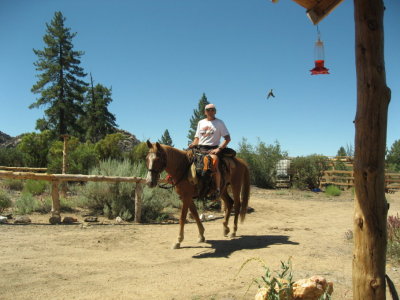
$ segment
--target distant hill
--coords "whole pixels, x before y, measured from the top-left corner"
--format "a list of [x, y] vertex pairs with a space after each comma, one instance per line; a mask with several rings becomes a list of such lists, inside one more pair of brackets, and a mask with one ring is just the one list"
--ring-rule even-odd
[[0, 132], [0, 148], [14, 148], [20, 142], [22, 135], [16, 137], [12, 137], [5, 133], [1, 131]]
[[[129, 152], [135, 146], [141, 142], [136, 138], [136, 136], [129, 132], [121, 129], [116, 129], [116, 132], [123, 134], [124, 138], [124, 139], [120, 141], [119, 145], [122, 151], [127, 152]], [[21, 140], [23, 134], [20, 135], [16, 137], [12, 137], [5, 133], [1, 131], [0, 132], [0, 148], [15, 148]]]

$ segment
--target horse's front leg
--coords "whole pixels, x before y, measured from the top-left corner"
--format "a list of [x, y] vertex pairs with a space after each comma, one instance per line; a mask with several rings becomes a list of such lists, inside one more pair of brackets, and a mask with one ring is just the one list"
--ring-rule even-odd
[[199, 237], [198, 242], [205, 242], [204, 231], [205, 231], [204, 226], [203, 226], [198, 214], [197, 209], [192, 199], [189, 206], [189, 208], [191, 213], [197, 224], [199, 232]]
[[233, 189], [234, 207], [234, 221], [233, 232], [231, 233], [231, 237], [235, 237], [238, 227], [238, 220], [241, 206], [240, 199], [240, 191], [241, 190], [237, 191], [234, 189]]
[[172, 247], [172, 249], [178, 249], [180, 248], [180, 244], [184, 239], [184, 227], [186, 220], [188, 209], [188, 200], [187, 202], [184, 198], [183, 200], [182, 207], [179, 222], [180, 227], [179, 231], [178, 240]]
[[223, 206], [225, 207], [224, 212], [223, 232], [224, 237], [225, 236], [228, 236], [228, 234], [230, 230], [228, 226], [230, 216], [233, 204], [233, 200], [232, 199], [229, 195], [227, 191], [225, 190], [221, 196], [221, 197], [223, 200], [225, 205]]

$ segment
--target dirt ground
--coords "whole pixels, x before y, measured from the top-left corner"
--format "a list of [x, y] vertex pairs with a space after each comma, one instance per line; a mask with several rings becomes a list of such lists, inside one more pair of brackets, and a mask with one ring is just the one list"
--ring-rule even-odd
[[[349, 191], [338, 197], [328, 197], [321, 193], [295, 192], [288, 190], [267, 190], [252, 188], [249, 206], [255, 210], [248, 214], [244, 223], [239, 225], [238, 235], [235, 239], [222, 236], [222, 214], [212, 212], [214, 216], [204, 222], [206, 243], [197, 243], [197, 226], [190, 218], [185, 227], [185, 239], [180, 250], [172, 250], [171, 246], [177, 240], [178, 224], [141, 225], [129, 223], [117, 224], [113, 221], [104, 221], [96, 224], [83, 222], [83, 217], [78, 215], [79, 224], [69, 225], [48, 225], [49, 215], [31, 215], [32, 225], [0, 225], [0, 299], [216, 299], [232, 300], [239, 299], [253, 299], [257, 288], [254, 283], [245, 294], [253, 278], [263, 276], [263, 269], [257, 261], [250, 262], [238, 273], [240, 268], [248, 258], [261, 258], [273, 270], [279, 270], [280, 261], [286, 261], [291, 257], [295, 280], [319, 274], [334, 284], [333, 299], [352, 299], [351, 282], [353, 241], [346, 232], [352, 230], [353, 196]], [[386, 195], [390, 204], [389, 216], [400, 212], [400, 193]], [[388, 263], [385, 269], [400, 290], [400, 267]]]

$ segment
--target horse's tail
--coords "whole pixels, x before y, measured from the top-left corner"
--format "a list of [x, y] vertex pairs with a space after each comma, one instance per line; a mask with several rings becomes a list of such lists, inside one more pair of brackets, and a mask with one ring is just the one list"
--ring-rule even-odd
[[247, 162], [242, 161], [243, 166], [244, 170], [243, 171], [243, 175], [242, 179], [243, 179], [241, 191], [241, 206], [240, 217], [240, 221], [243, 222], [245, 218], [248, 206], [249, 199], [250, 193], [250, 176], [249, 169], [246, 163]]

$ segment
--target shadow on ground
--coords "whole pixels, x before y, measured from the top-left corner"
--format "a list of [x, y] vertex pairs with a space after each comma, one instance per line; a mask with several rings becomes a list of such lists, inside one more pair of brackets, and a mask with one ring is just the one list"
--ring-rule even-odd
[[229, 240], [207, 240], [207, 243], [212, 246], [206, 250], [199, 253], [193, 256], [193, 258], [214, 258], [229, 257], [233, 252], [243, 250], [257, 249], [266, 248], [275, 245], [289, 244], [290, 245], [299, 245], [299, 243], [290, 241], [289, 236], [281, 235], [245, 235]]

